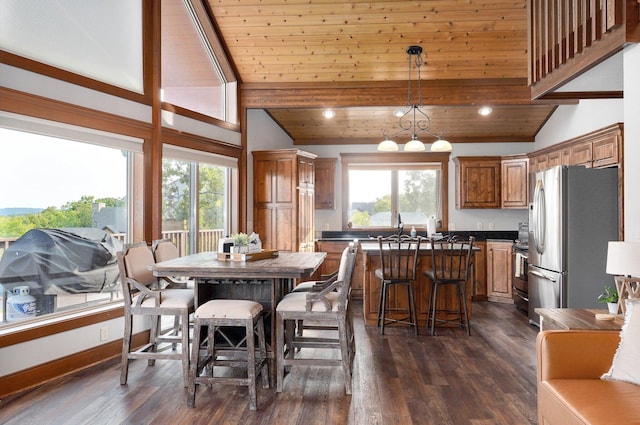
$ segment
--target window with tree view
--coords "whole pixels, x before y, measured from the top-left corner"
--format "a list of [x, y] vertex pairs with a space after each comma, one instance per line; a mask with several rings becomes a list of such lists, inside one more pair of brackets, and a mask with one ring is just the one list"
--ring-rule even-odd
[[172, 239], [182, 254], [206, 251], [216, 251], [219, 238], [229, 233], [229, 215], [232, 174], [233, 167], [228, 167], [229, 160], [212, 156], [208, 157], [206, 153], [198, 153], [176, 148], [165, 149], [165, 156], [163, 160], [162, 189], [163, 193], [162, 202], [163, 236]]
[[443, 214], [443, 203], [442, 164], [438, 162], [400, 162], [370, 163], [358, 162], [351, 157], [342, 163], [346, 170], [343, 174], [348, 191], [347, 216], [347, 227], [358, 228], [376, 228], [395, 227], [398, 223], [398, 214], [400, 214], [404, 224], [419, 227], [425, 227], [428, 219], [432, 217], [441, 218]]
[[55, 313], [63, 313], [106, 303], [120, 298], [116, 252], [120, 250], [129, 230], [128, 205], [128, 188], [135, 152], [141, 152], [141, 142], [109, 134], [80, 129], [56, 128], [52, 126], [49, 134], [43, 134], [0, 128], [0, 159], [5, 183], [0, 188], [0, 315], [4, 324], [34, 319]]

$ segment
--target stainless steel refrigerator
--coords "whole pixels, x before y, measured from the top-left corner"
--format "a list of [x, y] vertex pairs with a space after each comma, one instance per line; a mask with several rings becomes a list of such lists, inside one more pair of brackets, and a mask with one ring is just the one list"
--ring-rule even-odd
[[559, 166], [530, 174], [532, 201], [529, 206], [529, 248], [528, 259], [529, 309], [528, 314], [530, 322], [539, 326], [539, 316], [534, 310], [539, 307], [602, 308], [597, 299], [605, 284], [613, 284], [613, 278], [605, 273], [608, 241], [618, 240], [618, 168], [592, 169], [573, 166]]

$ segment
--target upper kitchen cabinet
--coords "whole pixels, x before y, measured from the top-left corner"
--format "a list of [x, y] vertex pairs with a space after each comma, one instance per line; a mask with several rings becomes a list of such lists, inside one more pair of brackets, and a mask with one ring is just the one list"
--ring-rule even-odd
[[286, 251], [314, 251], [314, 201], [315, 161], [316, 155], [296, 149], [282, 149], [284, 150], [253, 151], [254, 217], [254, 231], [260, 235], [264, 249], [274, 249]]
[[529, 154], [529, 158], [531, 171], [539, 171], [559, 165], [580, 165], [590, 168], [615, 166], [622, 163], [622, 155], [623, 123], [612, 125]]
[[315, 163], [315, 209], [335, 209], [335, 192], [334, 187], [336, 166], [337, 158], [316, 158]]
[[505, 209], [524, 209], [528, 208], [528, 157], [525, 155], [516, 155], [518, 156], [503, 157], [501, 163], [501, 180], [502, 184], [501, 199], [501, 207]]
[[456, 176], [456, 208], [501, 208], [501, 161], [500, 157], [486, 157], [479, 156], [475, 157], [454, 157]]

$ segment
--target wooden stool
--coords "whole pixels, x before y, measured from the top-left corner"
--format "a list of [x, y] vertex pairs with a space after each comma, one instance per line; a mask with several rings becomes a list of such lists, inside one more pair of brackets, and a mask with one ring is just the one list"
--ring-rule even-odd
[[[256, 383], [257, 373], [262, 373], [263, 388], [269, 388], [268, 367], [263, 319], [262, 305], [257, 302], [246, 300], [218, 299], [209, 301], [196, 309], [194, 316], [195, 320], [191, 356], [191, 361], [189, 377], [188, 406], [194, 408], [195, 400], [196, 384], [202, 384], [211, 385], [215, 383], [249, 386], [250, 410], [257, 410]], [[214, 366], [241, 367], [247, 367], [247, 377], [236, 377], [214, 376]], [[221, 327], [244, 327], [246, 332], [244, 338], [237, 343], [232, 342], [233, 338], [224, 334]], [[223, 347], [216, 347], [215, 335], [220, 335], [227, 344]], [[204, 340], [201, 336], [203, 326], [208, 327], [208, 336]], [[256, 352], [254, 332], [258, 335], [258, 358]], [[209, 372], [208, 376], [199, 376], [205, 366]]]

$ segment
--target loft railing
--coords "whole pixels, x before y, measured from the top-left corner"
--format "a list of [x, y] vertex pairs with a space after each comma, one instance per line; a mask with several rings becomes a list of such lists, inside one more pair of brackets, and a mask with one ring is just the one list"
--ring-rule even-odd
[[606, 34], [622, 24], [624, 7], [624, 0], [530, 0], [530, 27], [531, 83], [534, 84], [575, 57], [583, 52]]

